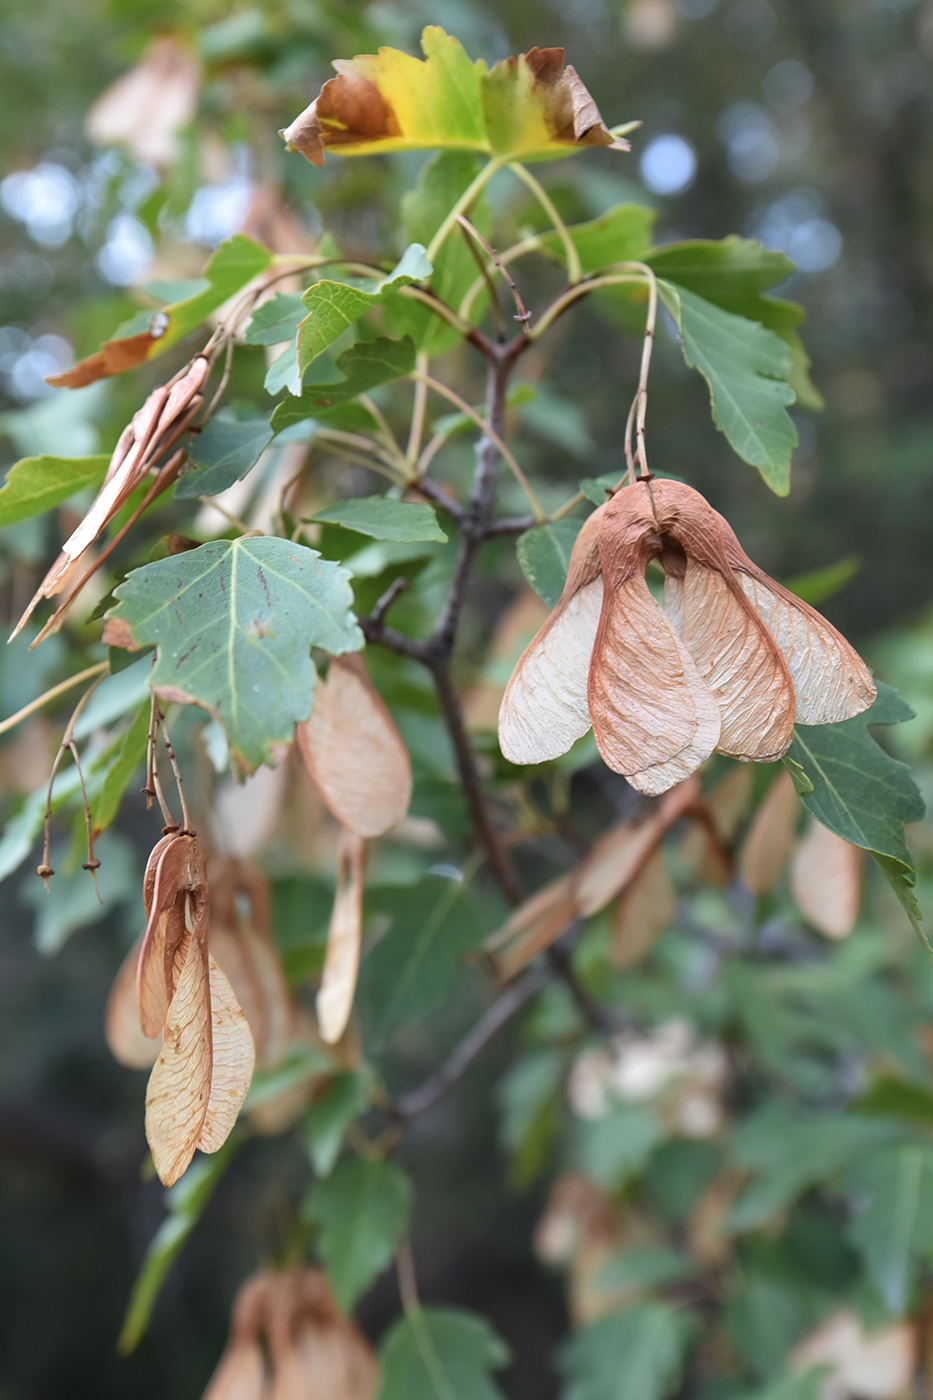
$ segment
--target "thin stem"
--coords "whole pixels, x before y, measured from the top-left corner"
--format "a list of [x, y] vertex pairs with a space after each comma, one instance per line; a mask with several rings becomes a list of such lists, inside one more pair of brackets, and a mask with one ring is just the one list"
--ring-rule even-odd
[[398, 1247], [396, 1255], [396, 1265], [400, 1296], [405, 1313], [409, 1316], [420, 1311], [420, 1301], [418, 1291], [416, 1274], [410, 1244], [406, 1241]]
[[636, 477], [633, 449], [633, 429], [638, 399], [637, 392], [631, 404], [627, 418], [624, 435], [624, 448], [627, 467], [628, 484], [633, 484]]
[[546, 191], [532, 174], [521, 163], [513, 162], [509, 167], [523, 182], [535, 196], [551, 220], [564, 248], [567, 264], [568, 279], [571, 286], [579, 283], [583, 275], [581, 260], [577, 249], [566, 225]]
[[424, 474], [423, 462], [429, 462], [433, 456], [432, 446], [438, 438], [446, 441], [448, 435], [437, 434], [419, 458], [419, 473], [412, 483], [412, 488], [435, 503], [457, 522], [462, 522], [465, 510], [442, 487]]
[[200, 503], [215, 510], [243, 535], [255, 534], [247, 524], [234, 515], [214, 497], [207, 495], [200, 495], [198, 499]]
[[493, 157], [479, 172], [446, 216], [427, 247], [426, 254], [429, 261], [434, 262], [441, 247], [456, 224], [459, 215], [466, 212], [475, 199], [489, 181], [507, 162], [501, 157]]
[[487, 265], [474, 241], [465, 230], [474, 227], [461, 216], [461, 224], [464, 229], [464, 240], [473, 259], [479, 268], [480, 280], [488, 291], [498, 340], [503, 341], [506, 337], [506, 321], [491, 268]]
[[182, 831], [187, 834], [195, 834], [191, 829], [190, 817], [186, 802], [182, 780], [175, 753], [162, 712], [157, 707], [156, 712], [157, 719], [172, 769], [180, 801], [182, 816]]
[[549, 327], [577, 300], [593, 291], [606, 287], [628, 284], [643, 284], [648, 280], [643, 272], [636, 273], [613, 273], [590, 278], [571, 286], [557, 297], [540, 317], [533, 330], [529, 332], [530, 339], [534, 341], [540, 338]]
[[100, 866], [100, 862], [95, 855], [93, 845], [93, 833], [92, 818], [83, 771], [77, 747], [72, 739], [68, 746], [78, 775], [82, 796], [83, 812], [86, 826], [87, 860], [82, 867], [91, 874], [99, 903], [103, 904], [97, 878], [97, 870]]
[[546, 520], [546, 514], [524, 473], [511, 451], [493, 427], [467, 402], [444, 384], [430, 376], [421, 376], [428, 387], [446, 398], [468, 416], [492, 442], [509, 465], [519, 483], [523, 488], [538, 522]]
[[50, 889], [47, 881], [54, 872], [50, 865], [50, 850], [53, 786], [60, 765], [66, 751], [71, 748], [74, 729], [78, 719], [88, 701], [105, 677], [99, 675], [81, 698], [73, 711], [66, 727], [52, 766], [48, 783], [44, 822], [44, 843], [42, 864], [36, 869], [45, 884], [46, 890]]
[[491, 343], [485, 335], [450, 307], [431, 291], [414, 285], [399, 287], [399, 294], [424, 305], [459, 332], [463, 337], [471, 341], [483, 354], [488, 356]]
[[496, 879], [508, 899], [514, 904], [521, 903], [523, 892], [509, 855], [494, 826], [488, 809], [482, 780], [474, 752], [467, 733], [459, 698], [451, 674], [449, 662], [443, 661], [431, 666], [441, 711], [454, 747], [461, 781], [477, 834], [486, 852]]
[[[542, 248], [543, 240], [542, 235], [535, 235], [523, 240], [498, 254], [498, 263], [504, 266], [508, 266], [519, 258]], [[484, 267], [483, 274], [474, 281], [462, 299], [457, 311], [459, 317], [469, 320], [477, 297], [488, 283], [492, 270]]]
[[552, 973], [546, 963], [542, 962], [534, 966], [502, 992], [456, 1047], [442, 1067], [422, 1085], [397, 1099], [391, 1111], [406, 1124], [431, 1109], [457, 1084], [496, 1036], [550, 981]]
[[[468, 219], [461, 215], [457, 218], [466, 233], [468, 240], [474, 239], [481, 244], [508, 283], [516, 308], [516, 320], [526, 327], [531, 319], [531, 313], [527, 311], [516, 284], [496, 251]], [[490, 278], [490, 286], [491, 296], [495, 297], [495, 304], [501, 314], [495, 287]]]
[[103, 661], [72, 676], [51, 688], [9, 717], [0, 723], [0, 734], [7, 732], [29, 716], [83, 681], [99, 676], [109, 670], [109, 661]]
[[409, 469], [415, 469], [423, 435], [427, 398], [427, 384], [423, 376], [427, 375], [430, 361], [428, 355], [421, 350], [416, 356], [415, 373], [420, 376], [415, 385], [410, 430], [405, 456]]
[[643, 477], [650, 476], [647, 462], [645, 446], [645, 424], [647, 408], [647, 385], [655, 334], [658, 300], [657, 281], [654, 271], [647, 264], [634, 264], [642, 269], [648, 279], [649, 297], [638, 387], [636, 393], [637, 408], [635, 434], [636, 442], [636, 457]]
[[403, 460], [403, 454], [400, 446], [385, 416], [368, 394], [359, 394], [359, 401], [375, 420], [388, 452], [393, 459], [399, 461]]

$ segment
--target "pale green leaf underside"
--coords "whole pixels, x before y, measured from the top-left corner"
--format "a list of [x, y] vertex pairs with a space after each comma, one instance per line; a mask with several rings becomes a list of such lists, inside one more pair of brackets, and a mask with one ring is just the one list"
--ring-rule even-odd
[[114, 593], [120, 602], [107, 616], [126, 623], [137, 646], [156, 645], [156, 662], [149, 682], [163, 696], [202, 705], [222, 722], [239, 768], [251, 772], [263, 762], [275, 763], [280, 747], [291, 741], [296, 723], [309, 717], [315, 676], [309, 648], [319, 646], [333, 654], [360, 649], [364, 641], [353, 616], [349, 573], [337, 564], [321, 559], [317, 552], [282, 539], [264, 537], [215, 542], [132, 571]]
[[502, 1400], [502, 1393], [489, 1376], [509, 1362], [509, 1351], [484, 1318], [456, 1309], [420, 1308], [400, 1320], [390, 1331], [381, 1348], [382, 1383], [377, 1400], [461, 1400]]
[[534, 527], [519, 536], [516, 546], [518, 560], [528, 582], [549, 607], [554, 607], [559, 599], [566, 580], [572, 548], [580, 529], [580, 521], [560, 520], [553, 523]]
[[317, 522], [335, 524], [376, 539], [410, 542], [431, 541], [446, 542], [448, 538], [439, 527], [434, 509], [426, 504], [405, 502], [383, 497], [365, 497], [342, 501], [321, 510], [310, 518]]

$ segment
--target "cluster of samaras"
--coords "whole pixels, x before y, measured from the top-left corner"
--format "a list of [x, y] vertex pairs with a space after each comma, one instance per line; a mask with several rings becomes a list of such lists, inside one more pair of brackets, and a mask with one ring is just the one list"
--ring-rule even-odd
[[[560, 756], [592, 726], [601, 758], [642, 793], [660, 794], [695, 771], [715, 751], [745, 761], [774, 761], [788, 751], [795, 721], [809, 725], [838, 722], [868, 709], [877, 691], [867, 668], [846, 640], [813, 609], [771, 579], [746, 556], [728, 523], [693, 488], [675, 481], [640, 480], [618, 492], [587, 519], [573, 549], [565, 589], [554, 611], [526, 649], [505, 692], [499, 717], [502, 754], [517, 764], [537, 763]], [[663, 607], [646, 584], [646, 567], [656, 559], [665, 573]]]

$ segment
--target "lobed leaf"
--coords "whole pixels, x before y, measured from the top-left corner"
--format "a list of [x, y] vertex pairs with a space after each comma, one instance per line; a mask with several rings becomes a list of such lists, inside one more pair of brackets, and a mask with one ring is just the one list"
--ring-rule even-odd
[[[651, 261], [651, 234], [657, 215], [655, 209], [630, 202], [612, 207], [596, 219], [577, 225], [570, 225], [567, 230], [578, 252], [584, 274], [598, 273], [621, 261]], [[558, 234], [549, 232], [539, 236], [541, 250], [563, 259], [563, 244]]]
[[252, 771], [263, 762], [274, 763], [281, 746], [291, 741], [296, 723], [309, 716], [315, 679], [309, 648], [317, 645], [334, 654], [359, 649], [363, 640], [351, 612], [352, 596], [347, 571], [307, 548], [282, 539], [265, 537], [215, 542], [134, 570], [114, 592], [119, 604], [107, 614], [107, 641], [135, 647], [157, 645], [156, 660], [149, 683], [163, 697], [202, 706], [223, 723], [235, 762], [243, 771]]
[[799, 437], [786, 409], [797, 397], [788, 382], [792, 369], [790, 352], [776, 334], [751, 321], [723, 310], [686, 289], [660, 279], [659, 294], [679, 329], [685, 361], [703, 375], [709, 386], [714, 420], [739, 456], [759, 469], [768, 486], [778, 495], [786, 495], [790, 487], [790, 460]]
[[252, 411], [245, 413], [228, 408], [221, 410], [211, 418], [202, 430], [191, 437], [187, 449], [192, 466], [184, 470], [175, 488], [174, 499], [190, 499], [220, 493], [245, 476], [254, 467], [274, 435], [268, 418]]
[[435, 541], [446, 543], [448, 539], [439, 526], [435, 510], [427, 504], [405, 502], [381, 496], [347, 499], [316, 512], [310, 519], [315, 522], [336, 524], [372, 538], [405, 542]]
[[338, 357], [336, 364], [344, 379], [331, 382], [306, 385], [299, 396], [289, 397], [278, 405], [272, 414], [272, 427], [276, 433], [298, 422], [320, 417], [328, 411], [382, 384], [410, 373], [415, 366], [415, 345], [408, 336], [398, 341], [383, 337], [355, 344]]

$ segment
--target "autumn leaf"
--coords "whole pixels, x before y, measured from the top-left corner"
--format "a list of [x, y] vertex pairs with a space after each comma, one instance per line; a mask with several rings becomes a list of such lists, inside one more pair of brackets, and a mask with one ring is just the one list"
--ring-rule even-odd
[[420, 37], [424, 60], [384, 46], [378, 53], [333, 62], [339, 76], [326, 82], [319, 96], [281, 133], [291, 148], [300, 151], [315, 165], [323, 165], [326, 148], [345, 156], [429, 148], [475, 150], [510, 159], [566, 154], [588, 144], [628, 151], [629, 144], [606, 127], [594, 101], [574, 69], [564, 63], [563, 48], [532, 49], [528, 53], [505, 59], [489, 70], [484, 60], [470, 61], [459, 41], [437, 26], [427, 26]]

